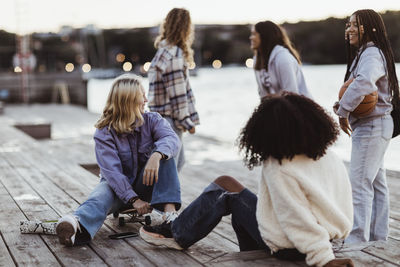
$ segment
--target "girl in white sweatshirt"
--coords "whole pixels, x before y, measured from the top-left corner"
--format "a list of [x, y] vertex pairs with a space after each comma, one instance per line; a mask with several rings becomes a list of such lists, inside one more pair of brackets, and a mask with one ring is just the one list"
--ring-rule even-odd
[[328, 147], [337, 139], [338, 127], [331, 117], [318, 104], [306, 97], [291, 93], [286, 93], [281, 96], [267, 96], [254, 112], [240, 135], [240, 148], [245, 152], [245, 162], [249, 168], [263, 164], [262, 173], [257, 196], [231, 177], [221, 176], [208, 186], [199, 197], [188, 206], [174, 221], [155, 226], [144, 226], [140, 231], [141, 238], [150, 243], [177, 249], [188, 248], [213, 230], [223, 216], [232, 214], [232, 226], [236, 233], [239, 245], [241, 251], [263, 249], [279, 258], [290, 260], [306, 260], [307, 265], [326, 266], [353, 266], [351, 259], [335, 259], [330, 240], [345, 238], [351, 230], [353, 218], [351, 188], [345, 167], [342, 162]]

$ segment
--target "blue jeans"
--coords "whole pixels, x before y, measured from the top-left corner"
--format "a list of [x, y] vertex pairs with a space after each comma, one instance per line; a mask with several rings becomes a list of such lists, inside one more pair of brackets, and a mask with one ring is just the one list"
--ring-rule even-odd
[[[264, 242], [259, 231], [256, 216], [257, 196], [247, 189], [244, 189], [238, 193], [229, 192], [224, 189], [215, 183], [211, 183], [198, 198], [196, 198], [172, 223], [172, 234], [176, 242], [183, 248], [189, 247], [209, 234], [221, 220], [223, 216], [232, 215], [231, 223], [236, 234], [239, 245], [240, 251], [260, 250], [264, 250], [269, 253], [272, 252]], [[272, 254], [275, 258], [286, 260], [304, 260], [306, 256], [295, 249], [282, 249]]]
[[223, 216], [232, 214], [232, 226], [236, 234], [241, 251], [264, 249], [269, 249], [262, 239], [258, 228], [258, 224], [256, 218], [256, 209], [257, 197], [246, 188], [239, 193], [234, 193], [226, 191], [215, 183], [211, 183], [198, 198], [193, 201], [172, 223], [171, 229], [174, 238], [179, 245], [184, 248], [189, 247], [209, 234], [221, 220]]
[[[80, 236], [78, 232], [75, 242], [84, 243], [93, 238], [104, 222], [108, 214], [121, 210], [119, 209], [125, 204], [120, 200], [104, 178], [102, 178], [100, 182], [91, 193], [86, 201], [79, 206], [74, 215], [78, 217], [80, 224], [84, 228], [83, 232], [87, 234]], [[171, 160], [161, 160], [159, 170], [158, 182], [150, 186], [143, 185], [143, 175], [144, 167], [140, 170], [140, 174], [136, 179], [132, 187], [142, 201], [143, 200], [149, 202], [151, 206], [161, 210], [163, 210], [164, 204], [169, 203], [176, 203], [176, 209], [179, 209], [181, 205], [180, 190], [180, 185], [174, 160], [170, 159]], [[90, 236], [89, 240], [88, 240], [87, 232]]]
[[164, 117], [170, 124], [172, 128], [179, 138], [181, 142], [181, 146], [177, 154], [174, 158], [177, 168], [178, 172], [180, 172], [184, 165], [185, 161], [184, 149], [183, 144], [182, 138], [183, 132], [175, 126], [174, 121], [169, 117]]
[[389, 225], [389, 193], [386, 181], [386, 173], [383, 164], [384, 156], [392, 136], [393, 128], [393, 121], [390, 115], [386, 115], [361, 124], [354, 129], [352, 136], [352, 147], [350, 167], [350, 178], [352, 186], [353, 203], [354, 211], [354, 221], [353, 228], [346, 242], [351, 243], [372, 241], [379, 240], [387, 240]]

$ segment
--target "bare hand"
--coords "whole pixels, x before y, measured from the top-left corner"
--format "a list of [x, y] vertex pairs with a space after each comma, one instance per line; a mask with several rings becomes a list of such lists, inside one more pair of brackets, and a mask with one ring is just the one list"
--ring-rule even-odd
[[146, 164], [143, 175], [143, 184], [148, 186], [152, 186], [154, 184], [152, 183], [157, 183], [158, 179], [159, 163], [162, 157], [160, 153], [156, 152], [154, 152], [150, 157]]
[[325, 265], [323, 266], [326, 267], [354, 267], [354, 264], [351, 259], [336, 259], [332, 260]]
[[194, 134], [195, 132], [195, 127], [193, 127], [189, 130], [188, 130], [190, 134]]
[[152, 209], [149, 203], [140, 199], [137, 199], [132, 205], [134, 209], [136, 209], [139, 215], [145, 214], [151, 212]]
[[349, 136], [351, 135], [352, 131], [352, 129], [351, 129], [347, 118], [345, 118], [339, 117], [339, 123], [342, 130]]

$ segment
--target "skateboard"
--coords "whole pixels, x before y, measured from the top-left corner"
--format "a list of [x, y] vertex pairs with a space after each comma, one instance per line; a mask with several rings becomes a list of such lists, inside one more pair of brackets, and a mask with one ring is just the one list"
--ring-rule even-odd
[[[127, 224], [128, 223], [139, 223], [143, 225], [150, 225], [151, 223], [151, 216], [148, 215], [146, 216], [139, 215], [136, 209], [128, 209], [113, 213], [113, 217], [118, 219], [118, 224], [119, 226], [123, 226]], [[119, 216], [119, 214], [126, 215], [128, 216]]]

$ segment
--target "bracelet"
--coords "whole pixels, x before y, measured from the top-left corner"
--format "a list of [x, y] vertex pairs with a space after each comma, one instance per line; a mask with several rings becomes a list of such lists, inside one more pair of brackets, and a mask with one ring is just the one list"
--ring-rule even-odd
[[131, 200], [130, 198], [128, 202], [132, 205], [140, 198], [137, 196], [136, 197], [132, 197]]
[[158, 151], [154, 151], [160, 154], [161, 155], [161, 159], [165, 159], [168, 157], [166, 155]]

